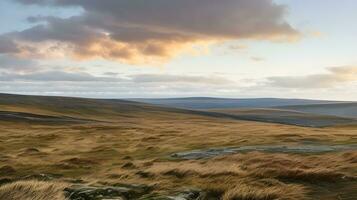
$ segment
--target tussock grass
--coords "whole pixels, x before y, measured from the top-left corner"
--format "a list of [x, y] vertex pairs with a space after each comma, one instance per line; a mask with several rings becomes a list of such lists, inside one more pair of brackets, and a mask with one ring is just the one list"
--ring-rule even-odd
[[284, 187], [278, 186], [258, 187], [249, 185], [242, 183], [235, 187], [225, 192], [222, 199], [225, 200], [295, 200], [297, 199], [302, 200], [304, 199], [304, 195], [305, 193], [301, 187], [297, 186], [286, 186]]
[[0, 200], [67, 200], [64, 195], [63, 191], [65, 187], [65, 184], [54, 182], [49, 182], [29, 181], [20, 181], [4, 185], [0, 187]]
[[327, 169], [311, 169], [289, 168], [284, 168], [280, 169], [272, 168], [260, 168], [258, 169], [257, 169], [252, 172], [255, 176], [262, 177], [272, 177], [285, 180], [296, 181], [318, 182], [325, 181], [330, 182], [334, 182], [346, 176], [342, 173]]
[[308, 191], [304, 186], [295, 184], [286, 184], [276, 180], [272, 179], [266, 179], [256, 180], [249, 178], [227, 178], [222, 180], [213, 182], [206, 183], [204, 187], [210, 196], [216, 197], [217, 199], [228, 200], [304, 200], [305, 196]]
[[[11, 98], [1, 105], [1, 110], [5, 110], [55, 116], [64, 116], [98, 121], [96, 122], [80, 124], [34, 124], [6, 121], [0, 121], [0, 161], [13, 168], [7, 167], [0, 169], [0, 179], [5, 178], [17, 179], [34, 173], [59, 174], [65, 178], [80, 179], [87, 182], [96, 182], [101, 181], [115, 183], [121, 182], [126, 183], [154, 185], [157, 192], [169, 192], [188, 187], [207, 189], [218, 196], [212, 199], [219, 199], [223, 196], [233, 199], [284, 199], [288, 195], [295, 200], [301, 200], [299, 193], [306, 190], [299, 188], [303, 186], [316, 192], [305, 194], [313, 199], [336, 200], [335, 194], [354, 195], [348, 189], [356, 184], [356, 175], [357, 152], [338, 153], [338, 152], [316, 155], [275, 154], [250, 152], [245, 154], [230, 155], [198, 161], [182, 161], [167, 159], [171, 153], [216, 147], [280, 144], [293, 145], [309, 142], [328, 144], [353, 144], [357, 142], [357, 127], [343, 127], [311, 128], [217, 118], [144, 105], [115, 101], [97, 103], [91, 100], [77, 99], [68, 99], [59, 102], [52, 98], [46, 99], [47, 104], [40, 103], [34, 98], [26, 99], [24, 106]], [[343, 177], [353, 177], [348, 180]], [[267, 183], [266, 180], [275, 180]]]

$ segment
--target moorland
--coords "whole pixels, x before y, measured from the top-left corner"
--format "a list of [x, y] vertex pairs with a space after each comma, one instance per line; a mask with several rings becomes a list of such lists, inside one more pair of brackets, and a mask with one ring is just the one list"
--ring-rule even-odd
[[339, 199], [348, 200], [357, 199], [357, 120], [350, 114], [332, 115], [331, 112], [312, 112], [316, 106], [320, 111], [324, 108], [336, 107], [344, 109], [348, 106], [352, 106], [350, 102], [316, 102], [312, 104], [295, 105], [291, 104], [280, 107], [271, 104], [263, 106], [222, 108], [215, 106], [208, 109], [180, 108], [176, 106], [151, 104], [132, 100], [96, 99], [61, 97], [31, 96], [0, 94], [0, 199], [59, 199], [84, 200], [91, 199], [192, 200], [274, 200], [290, 200], [313, 199], [334, 200]]

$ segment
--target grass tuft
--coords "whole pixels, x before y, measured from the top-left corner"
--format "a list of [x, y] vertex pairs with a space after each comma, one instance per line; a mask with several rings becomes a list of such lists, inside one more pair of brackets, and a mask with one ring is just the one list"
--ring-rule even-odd
[[0, 187], [0, 199], [3, 200], [50, 200], [48, 199], [55, 200], [67, 200], [64, 195], [63, 191], [65, 187], [65, 184], [54, 182], [27, 181], [19, 181], [12, 183], [6, 184]]

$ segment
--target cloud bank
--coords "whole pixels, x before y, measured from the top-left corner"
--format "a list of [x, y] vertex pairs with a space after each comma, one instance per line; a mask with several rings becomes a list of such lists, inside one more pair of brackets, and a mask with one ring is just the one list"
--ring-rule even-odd
[[165, 61], [179, 54], [195, 45], [202, 45], [230, 40], [250, 39], [261, 40], [281, 40], [285, 41], [295, 39], [300, 36], [299, 32], [284, 20], [285, 7], [276, 4], [271, 0], [151, 0], [107, 0], [103, 1], [93, 0], [15, 0], [26, 5], [32, 5], [62, 7], [79, 7], [84, 11], [80, 14], [69, 18], [62, 18], [47, 16], [32, 16], [27, 20], [36, 25], [26, 30], [9, 33], [0, 37], [0, 53], [7, 53], [25, 57], [69, 57], [77, 59], [86, 59], [99, 58], [130, 63], [145, 63], [159, 61]]
[[327, 68], [328, 72], [321, 74], [316, 74], [304, 76], [293, 76], [271, 77], [268, 78], [268, 85], [277, 87], [290, 88], [306, 89], [319, 88], [329, 88], [343, 84], [352, 82], [357, 81], [357, 66], [345, 66], [341, 67], [331, 67]]
[[37, 71], [22, 72], [5, 70], [0, 71], [0, 92], [7, 93], [34, 94], [109, 98], [144, 97], [174, 97], [203, 96], [232, 97], [284, 97], [288, 96], [292, 98], [324, 98], [329, 99], [335, 95], [349, 99], [355, 98], [353, 92], [357, 83], [357, 67], [353, 66], [345, 66], [341, 67], [332, 67], [328, 68], [326, 73], [317, 74], [302, 76], [290, 76], [268, 77], [260, 79], [255, 79], [247, 80], [225, 75], [205, 74], [194, 74], [188, 75], [164, 73], [144, 73], [126, 74], [109, 72], [100, 74], [94, 74], [83, 71], [71, 71], [71, 68], [53, 68], [53, 70], [48, 70], [41, 68]]

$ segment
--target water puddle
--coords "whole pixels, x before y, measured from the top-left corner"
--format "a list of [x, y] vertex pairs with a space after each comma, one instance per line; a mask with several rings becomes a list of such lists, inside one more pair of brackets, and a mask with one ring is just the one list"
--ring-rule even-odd
[[183, 152], [175, 153], [170, 156], [174, 158], [185, 159], [198, 159], [209, 158], [217, 156], [237, 153], [241, 153], [254, 151], [258, 151], [272, 153], [324, 153], [342, 151], [353, 150], [357, 150], [357, 144], [345, 145], [314, 145], [311, 144], [307, 145], [289, 145], [291, 146], [285, 145], [263, 145], [251, 146], [233, 147], [217, 148], [213, 148]]

